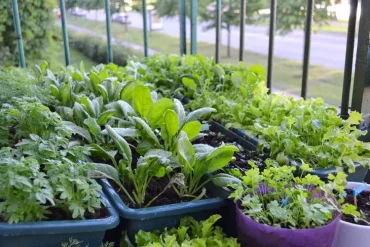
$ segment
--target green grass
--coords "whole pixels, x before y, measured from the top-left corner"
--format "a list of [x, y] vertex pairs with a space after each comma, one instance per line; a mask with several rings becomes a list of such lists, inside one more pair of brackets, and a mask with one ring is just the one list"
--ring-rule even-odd
[[[61, 67], [65, 67], [65, 58], [63, 44], [59, 43], [54, 45], [54, 46], [51, 50], [51, 54], [53, 54], [48, 61], [51, 70], [54, 71], [59, 71]], [[70, 59], [71, 65], [78, 66], [79, 66], [81, 61], [83, 61], [85, 69], [89, 71], [92, 67], [97, 65], [98, 64], [77, 50], [74, 49], [70, 47]]]
[[[340, 103], [342, 86], [343, 71], [316, 65], [311, 65], [309, 70], [308, 93], [308, 97], [322, 97], [329, 103], [338, 105]], [[273, 75], [273, 87], [294, 94], [300, 94], [301, 86], [302, 63], [298, 61], [278, 58], [274, 58]], [[153, 32], [149, 33], [149, 47], [161, 53], [179, 53], [179, 38], [174, 36]], [[112, 23], [112, 36], [117, 39], [131, 42], [143, 45], [143, 36], [142, 29], [129, 27], [127, 32], [123, 31], [126, 30], [122, 24]], [[105, 23], [95, 21], [73, 16], [68, 16], [68, 23], [74, 25], [85, 28], [100, 34], [106, 34]], [[252, 64], [260, 64], [267, 67], [267, 56], [261, 54], [245, 51], [244, 56], [245, 62], [248, 66]], [[232, 48], [230, 58], [226, 56], [226, 46], [220, 46], [220, 63], [238, 63], [238, 49]], [[214, 44], [198, 42], [198, 53], [204, 56], [210, 57], [214, 56], [214, 52], [215, 48]], [[188, 50], [190, 50], [188, 40]]]

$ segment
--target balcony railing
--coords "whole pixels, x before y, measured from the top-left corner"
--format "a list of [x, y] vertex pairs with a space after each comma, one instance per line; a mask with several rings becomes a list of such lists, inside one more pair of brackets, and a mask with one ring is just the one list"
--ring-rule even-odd
[[[343, 86], [340, 110], [340, 115], [344, 118], [348, 117], [349, 109], [362, 112], [365, 117], [365, 121], [369, 119], [370, 113], [370, 41], [369, 37], [370, 31], [370, 0], [350, 0], [350, 12], [349, 16], [347, 38], [343, 82]], [[304, 35], [304, 39], [301, 90], [301, 97], [306, 98], [309, 73], [311, 43], [312, 25], [312, 21], [314, 13], [315, 0], [307, 0], [306, 17]], [[267, 87], [271, 89], [273, 85], [272, 77], [273, 67], [275, 30], [276, 22], [276, 10], [279, 3], [278, 0], [270, 0], [269, 42], [268, 46]], [[190, 18], [191, 22], [190, 35], [190, 54], [197, 54], [197, 12], [198, 0], [190, 0], [191, 8]], [[26, 62], [24, 54], [23, 47], [17, 0], [12, 0], [14, 15], [14, 23], [17, 36], [20, 66], [26, 68]], [[179, 0], [180, 4], [179, 16], [180, 20], [180, 54], [187, 54], [186, 45], [186, 0]], [[64, 0], [59, 0], [61, 15], [65, 60], [66, 65], [70, 65], [70, 58], [66, 17], [65, 4]], [[113, 61], [111, 25], [110, 0], [105, 0], [105, 5], [108, 63]], [[219, 62], [220, 53], [221, 23], [221, 13], [222, 5], [221, 0], [216, 0], [216, 20], [215, 61]], [[245, 16], [246, 0], [240, 0], [241, 4], [240, 19], [239, 61], [243, 61], [244, 42], [245, 30]], [[144, 56], [148, 57], [148, 33], [146, 0], [142, 0], [143, 31], [144, 49]], [[361, 4], [361, 11], [359, 21], [354, 77], [352, 72], [355, 50], [357, 11], [359, 4]], [[349, 104], [351, 89], [352, 78], [354, 78], [351, 107]]]

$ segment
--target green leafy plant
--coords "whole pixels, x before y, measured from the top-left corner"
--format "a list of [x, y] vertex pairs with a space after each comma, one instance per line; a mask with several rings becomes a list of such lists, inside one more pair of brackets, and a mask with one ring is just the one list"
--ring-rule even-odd
[[88, 163], [82, 162], [78, 163], [63, 157], [59, 160], [55, 160], [50, 157], [44, 163], [31, 157], [24, 157], [22, 151], [18, 149], [4, 148], [0, 150], [0, 182], [4, 184], [0, 189], [0, 213], [9, 223], [28, 222], [40, 221], [49, 216], [51, 209], [60, 209], [67, 217], [80, 219], [85, 217], [86, 212], [94, 213], [96, 209], [100, 208], [103, 202], [100, 196], [101, 188], [96, 181], [90, 178], [90, 174], [94, 171], [93, 165]]
[[[242, 178], [242, 185], [230, 185], [236, 190], [229, 196], [236, 202], [240, 203], [240, 207], [242, 212], [257, 222], [276, 227], [295, 229], [313, 228], [325, 225], [332, 220], [336, 213], [340, 211], [331, 187], [324, 184], [318, 176], [308, 174], [300, 177], [295, 177], [294, 173], [297, 168], [288, 166], [272, 167], [267, 168], [262, 172], [256, 167], [247, 171]], [[303, 164], [301, 169], [307, 172], [312, 171], [307, 164]], [[334, 181], [334, 176], [329, 179]]]
[[219, 215], [213, 215], [207, 219], [199, 222], [191, 217], [186, 217], [180, 220], [179, 228], [166, 229], [162, 232], [157, 231], [151, 232], [146, 232], [141, 230], [136, 234], [135, 238], [137, 246], [142, 247], [161, 247], [165, 247], [206, 246], [213, 246], [236, 247], [241, 245], [238, 243], [236, 238], [231, 238], [226, 236], [221, 227], [213, 225], [222, 217]]
[[[95, 164], [95, 176], [108, 178], [113, 180], [125, 194], [133, 205], [141, 207], [145, 207], [149, 206], [163, 193], [175, 183], [182, 183], [182, 176], [173, 176], [164, 190], [149, 202], [145, 204], [146, 194], [150, 181], [155, 177], [160, 178], [164, 177], [172, 170], [171, 165], [171, 153], [167, 151], [159, 149], [153, 149], [146, 152], [146, 154], [138, 159], [136, 164], [133, 164], [133, 158], [130, 146], [123, 137], [118, 134], [108, 125], [106, 125], [106, 130], [116, 145], [120, 154], [122, 155], [122, 159], [117, 163], [113, 157], [110, 158], [113, 163], [113, 167], [107, 164]], [[128, 191], [127, 186], [133, 185], [132, 191]]]
[[[69, 237], [68, 241], [61, 244], [61, 247], [88, 247], [88, 245], [83, 245], [83, 241], [80, 241], [76, 239], [70, 238]], [[112, 243], [106, 242], [108, 243], [104, 243], [99, 246], [101, 247], [114, 247], [114, 243]]]
[[[239, 183], [240, 181], [236, 178], [228, 174], [221, 173], [214, 175], [207, 179], [203, 180], [206, 174], [211, 174], [225, 167], [233, 158], [234, 152], [238, 152], [238, 148], [232, 145], [221, 145], [220, 147], [214, 148], [208, 145], [202, 144], [197, 144], [193, 146], [185, 132], [181, 131], [177, 146], [178, 150], [177, 159], [180, 165], [181, 174], [184, 176], [185, 186], [179, 186], [176, 190], [180, 197], [189, 197], [199, 199], [203, 197], [206, 191], [204, 187], [208, 182], [212, 181], [216, 184], [221, 186], [234, 183]], [[202, 191], [198, 196], [197, 194], [201, 189]]]

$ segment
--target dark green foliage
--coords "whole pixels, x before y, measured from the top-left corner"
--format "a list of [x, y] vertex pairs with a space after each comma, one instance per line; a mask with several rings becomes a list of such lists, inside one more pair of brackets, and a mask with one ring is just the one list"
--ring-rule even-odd
[[[98, 37], [80, 34], [73, 32], [69, 32], [70, 44], [71, 46], [85, 55], [97, 63], [102, 63], [106, 64], [108, 60], [107, 55], [107, 44], [105, 40]], [[113, 48], [113, 62], [118, 65], [123, 66], [127, 65], [127, 58], [134, 53], [131, 50], [121, 45], [113, 45], [112, 50]]]
[[48, 105], [54, 105], [55, 101], [49, 92], [48, 88], [43, 87], [42, 84], [43, 80], [37, 76], [24, 69], [18, 68], [8, 68], [0, 71], [0, 105], [5, 103], [9, 103], [13, 97], [35, 97], [40, 100], [43, 104]]
[[[56, 0], [23, 0], [18, 2], [19, 12], [26, 59], [31, 65], [31, 62], [44, 57], [44, 53], [47, 49], [50, 43], [54, 24], [56, 18], [53, 9], [56, 5]], [[14, 25], [11, 0], [0, 1], [0, 65], [6, 66], [18, 64], [18, 53], [17, 42]]]

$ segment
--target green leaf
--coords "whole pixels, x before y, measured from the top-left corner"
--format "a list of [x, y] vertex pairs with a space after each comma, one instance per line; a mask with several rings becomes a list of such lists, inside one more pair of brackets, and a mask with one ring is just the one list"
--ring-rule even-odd
[[108, 110], [102, 113], [99, 117], [97, 122], [99, 126], [106, 124], [109, 119], [116, 114], [116, 110], [112, 109], [111, 109], [109, 110]]
[[59, 96], [59, 90], [55, 85], [51, 84], [50, 87], [51, 92], [54, 97], [58, 98]]
[[164, 114], [167, 110], [174, 109], [174, 105], [172, 101], [170, 99], [166, 98], [163, 98], [158, 100], [153, 104], [152, 104], [150, 108], [147, 116], [147, 120], [151, 127], [154, 128], [159, 125], [163, 122], [163, 118]]
[[174, 100], [175, 111], [179, 119], [181, 127], [184, 123], [185, 119], [185, 112], [184, 108], [182, 104], [178, 99], [174, 99], [173, 102]]
[[71, 84], [67, 83], [69, 84], [66, 84], [60, 87], [60, 93], [61, 101], [64, 103], [62, 104], [66, 104], [72, 99], [72, 95]]
[[216, 222], [220, 219], [221, 219], [221, 216], [217, 214], [211, 216], [206, 220], [201, 222], [201, 226], [199, 227], [202, 231], [202, 237], [204, 238], [208, 238], [213, 232], [213, 227]]
[[[137, 130], [133, 128], [112, 128], [116, 133], [123, 137], [137, 137], [139, 134]], [[101, 134], [106, 135], [108, 134], [107, 130], [103, 130], [101, 133]]]
[[170, 139], [178, 132], [179, 128], [179, 120], [176, 114], [173, 110], [167, 110], [164, 116], [164, 126], [166, 130], [167, 136], [168, 134], [168, 139]]
[[153, 103], [151, 95], [150, 90], [147, 86], [138, 85], [133, 91], [132, 95], [133, 101], [133, 106], [134, 108], [139, 114], [143, 118], [147, 116], [149, 110]]
[[195, 110], [188, 114], [185, 120], [185, 123], [192, 121], [198, 120], [204, 116], [205, 115], [214, 112], [216, 112], [216, 109], [208, 107], [204, 107], [206, 108], [202, 108]]
[[103, 98], [104, 102], [108, 102], [109, 101], [108, 98], [108, 93], [106, 89], [103, 85], [99, 84], [98, 87], [99, 90]]
[[92, 102], [88, 97], [84, 96], [80, 97], [79, 103], [85, 106], [85, 108], [90, 116], [96, 118], [94, 117], [98, 117], [96, 115], [95, 108]]
[[218, 173], [220, 174], [213, 175], [212, 178], [211, 178], [214, 184], [220, 187], [225, 187], [231, 184], [235, 184], [240, 185], [242, 184], [241, 180], [229, 174], [223, 173]]
[[152, 140], [157, 147], [161, 146], [160, 145], [159, 141], [157, 137], [153, 131], [145, 121], [138, 117], [132, 117], [136, 123], [144, 132], [147, 137]]
[[211, 71], [218, 75], [219, 77], [223, 77], [225, 75], [225, 71], [224, 70], [220, 65], [217, 64], [215, 65], [211, 68]]
[[198, 121], [190, 121], [192, 122], [187, 122], [182, 128], [181, 130], [185, 132], [190, 140], [192, 140], [196, 137], [197, 137], [201, 130], [202, 126], [202, 124]]
[[118, 171], [112, 166], [107, 164], [97, 163], [93, 163], [95, 169], [95, 173], [93, 176], [101, 175], [105, 177], [119, 182], [120, 180]]
[[90, 76], [89, 74], [91, 84], [93, 88], [94, 92], [98, 92], [98, 85], [101, 84], [101, 80], [98, 75], [94, 72], [90, 72]]
[[350, 123], [348, 124], [354, 125], [358, 125], [363, 119], [362, 114], [358, 112], [354, 111], [353, 110], [350, 114], [350, 115], [347, 121]]
[[254, 73], [260, 76], [264, 77], [266, 73], [266, 72], [263, 66], [256, 64], [254, 65], [252, 65], [249, 69], [249, 71]]
[[115, 166], [117, 166], [117, 165], [116, 161], [114, 157], [117, 152], [118, 151], [114, 151], [114, 153], [109, 152], [104, 149], [100, 146], [96, 144], [92, 143], [90, 143], [89, 146], [93, 148], [93, 152], [95, 152], [95, 156], [96, 155], [101, 158], [103, 158], [110, 159]]
[[122, 89], [120, 93], [120, 99], [127, 102], [131, 101], [132, 97], [133, 91], [137, 85], [138, 84], [134, 81], [130, 81], [132, 82], [128, 82]]
[[63, 125], [73, 133], [79, 135], [84, 138], [90, 142], [92, 142], [92, 139], [90, 134], [88, 130], [85, 129], [78, 126], [72, 122], [67, 121], [63, 121]]
[[108, 132], [109, 136], [112, 138], [116, 145], [119, 151], [123, 156], [126, 161], [130, 164], [132, 163], [132, 155], [131, 150], [129, 145], [124, 138], [123, 138], [114, 131], [111, 126], [107, 125], [105, 127]]
[[94, 118], [88, 117], [90, 118], [85, 119], [83, 123], [88, 127], [91, 134], [96, 137], [99, 135], [100, 135], [101, 129], [97, 122], [96, 123], [96, 119]]
[[180, 162], [181, 163], [187, 166], [188, 166], [192, 167], [196, 160], [195, 152], [193, 147], [186, 134], [186, 133], [181, 131], [180, 136], [178, 140], [178, 147], [177, 145], [178, 151], [178, 158]]
[[183, 85], [195, 91], [197, 88], [197, 84], [193, 81], [195, 80], [185, 77], [182, 78], [182, 83], [185, 84]]

